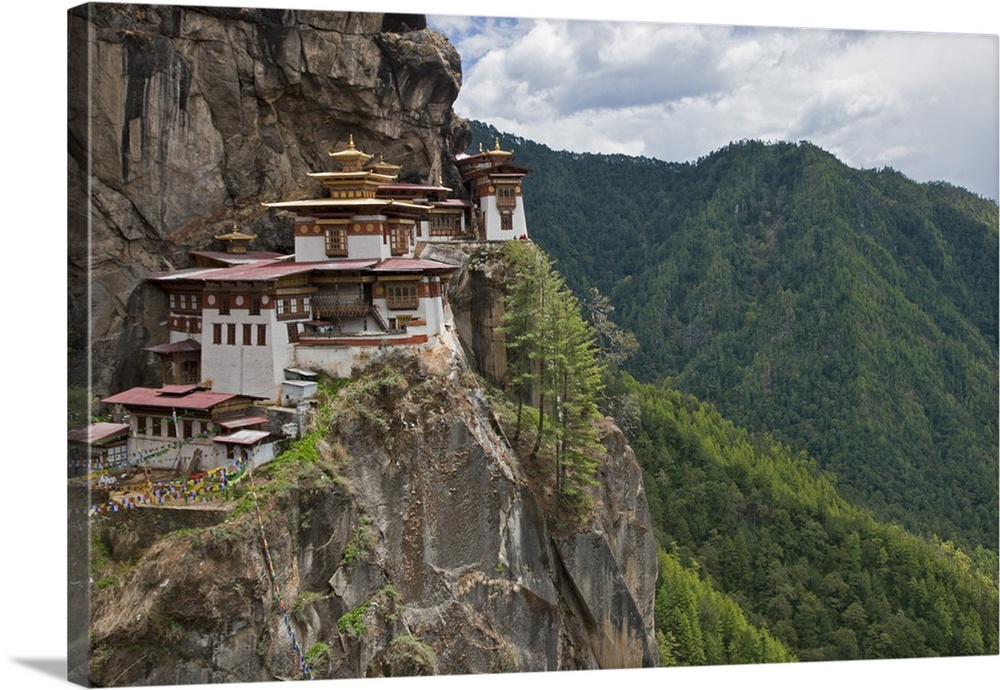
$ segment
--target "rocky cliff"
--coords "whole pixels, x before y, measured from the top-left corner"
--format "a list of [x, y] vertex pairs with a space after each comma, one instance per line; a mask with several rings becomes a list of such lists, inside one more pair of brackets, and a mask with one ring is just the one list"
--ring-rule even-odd
[[[499, 412], [504, 400], [482, 381], [503, 382], [505, 358], [498, 330], [504, 308], [494, 264], [472, 250], [454, 254], [468, 264], [450, 291], [458, 340], [422, 356], [383, 357], [353, 379], [324, 389], [315, 435], [293, 456], [277, 461], [241, 485], [242, 498], [193, 521], [136, 518], [135, 510], [96, 520], [92, 526], [89, 670], [78, 672], [97, 685], [173, 684], [301, 678], [300, 659], [320, 678], [654, 666], [653, 612], [657, 551], [637, 463], [611, 419], [600, 426], [604, 445], [590, 513], [569, 525], [551, 520], [537, 480], [506, 441]], [[460, 84], [459, 56], [416, 16], [95, 5], [71, 13], [70, 205], [71, 369], [84, 381], [88, 310], [96, 393], [149, 382], [141, 347], [163, 341], [160, 297], [143, 282], [152, 271], [186, 266], [188, 249], [212, 247], [212, 237], [239, 223], [258, 235], [255, 249], [291, 250], [287, 221], [261, 212], [258, 201], [312, 195], [305, 172], [327, 169], [326, 153], [353, 136], [367, 150], [403, 164], [407, 181], [436, 180], [461, 188], [450, 160], [467, 145], [468, 129], [450, 110]]]
[[143, 284], [151, 272], [187, 266], [189, 249], [214, 247], [212, 238], [238, 223], [259, 236], [254, 248], [291, 251], [288, 223], [261, 208], [259, 202], [315, 195], [306, 172], [330, 169], [327, 152], [345, 144], [351, 134], [368, 151], [404, 165], [402, 181], [443, 181], [460, 188], [452, 154], [468, 147], [469, 127], [450, 109], [461, 84], [460, 56], [442, 35], [427, 29], [423, 16], [271, 10], [97, 4], [69, 12], [69, 311], [71, 384], [83, 385], [87, 379], [87, 347], [92, 355], [93, 388], [99, 394], [151, 382], [142, 347], [164, 341], [161, 295]]
[[[530, 476], [506, 441], [489, 394], [467, 366], [459, 350], [446, 346], [423, 356], [386, 355], [358, 377], [322, 394], [317, 448], [264, 468], [226, 519], [216, 526], [175, 531], [142, 550], [136, 511], [121, 514], [97, 525], [95, 543], [106, 545], [110, 556], [96, 576], [103, 585], [93, 595], [90, 680], [100, 685], [203, 683], [301, 678], [299, 659], [305, 657], [315, 678], [560, 670], [649, 666], [656, 664], [651, 630], [657, 553], [638, 465], [617, 428], [607, 419], [601, 428], [604, 446], [591, 515], [569, 527], [553, 527], [540, 505]], [[250, 500], [252, 485], [260, 501], [262, 524]]]

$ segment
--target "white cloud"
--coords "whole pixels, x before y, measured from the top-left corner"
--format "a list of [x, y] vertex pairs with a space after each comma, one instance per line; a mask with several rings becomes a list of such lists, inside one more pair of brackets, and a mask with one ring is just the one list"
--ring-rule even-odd
[[455, 107], [459, 113], [564, 150], [636, 153], [668, 160], [691, 160], [739, 139], [810, 140], [856, 167], [891, 166], [918, 180], [945, 179], [996, 199], [997, 195], [997, 37], [984, 36], [627, 22], [543, 20], [499, 20], [494, 18], [465, 25], [453, 38], [465, 61], [465, 84]]

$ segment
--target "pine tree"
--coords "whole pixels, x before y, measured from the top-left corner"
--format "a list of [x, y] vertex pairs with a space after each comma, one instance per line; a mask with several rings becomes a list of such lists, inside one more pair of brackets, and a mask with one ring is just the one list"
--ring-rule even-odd
[[504, 246], [509, 278], [505, 301], [504, 331], [508, 352], [508, 366], [511, 376], [511, 391], [517, 402], [517, 418], [513, 441], [517, 443], [523, 428], [523, 405], [533, 404], [537, 411], [534, 445], [528, 455], [529, 460], [536, 461], [543, 446], [550, 447], [555, 461], [554, 485], [558, 496], [573, 504], [582, 497], [581, 489], [592, 483], [600, 447], [595, 424], [599, 416], [598, 401], [602, 386], [604, 368], [599, 359], [593, 330], [581, 314], [580, 304], [544, 254], [529, 242], [512, 242]]

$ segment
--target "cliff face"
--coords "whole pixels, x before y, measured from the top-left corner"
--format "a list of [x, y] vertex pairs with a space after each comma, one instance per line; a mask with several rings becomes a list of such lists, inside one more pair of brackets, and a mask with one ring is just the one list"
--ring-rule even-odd
[[[498, 384], [504, 380], [501, 277], [491, 274], [495, 264], [475, 259], [450, 290], [458, 340], [422, 356], [383, 357], [327, 400], [332, 409], [315, 452], [294, 462], [277, 462], [260, 473], [260, 524], [245, 481], [239, 509], [202, 516], [191, 527], [160, 535], [176, 521], [134, 517], [148, 507], [93, 522], [94, 544], [106, 543], [108, 554], [95, 560], [88, 678], [99, 685], [177, 684], [298, 678], [300, 653], [320, 678], [601, 668], [655, 665], [652, 615], [657, 555], [639, 469], [618, 428], [607, 419], [592, 515], [570, 529], [551, 530], [525, 468], [507, 442], [487, 393], [472, 371]], [[413, 16], [95, 5], [70, 15], [77, 53], [71, 54], [70, 171], [70, 321], [85, 316], [89, 274], [94, 386], [98, 394], [148, 382], [141, 347], [163, 341], [161, 296], [143, 284], [150, 272], [186, 266], [188, 249], [212, 247], [212, 237], [239, 222], [258, 235], [255, 249], [291, 250], [287, 221], [261, 211], [258, 201], [315, 194], [305, 173], [328, 169], [326, 153], [353, 136], [366, 150], [403, 165], [406, 181], [437, 180], [459, 189], [451, 154], [466, 147], [469, 131], [450, 110], [460, 84], [459, 59], [452, 46]], [[87, 112], [78, 88], [89, 69], [94, 76]], [[88, 342], [79, 334], [72, 368], [82, 363]], [[457, 251], [448, 259], [466, 262], [477, 253]]]
[[[638, 467], [620, 432], [608, 419], [601, 430], [605, 447], [593, 496], [596, 509], [585, 524], [552, 534], [519, 459], [507, 444], [485, 392], [455, 349], [444, 346], [422, 357], [388, 355], [334, 395], [328, 427], [314, 460], [264, 470], [257, 480], [264, 530], [278, 589], [273, 588], [254, 512], [249, 509], [214, 527], [173, 533], [149, 547], [117, 582], [95, 593], [92, 622], [90, 678], [101, 685], [246, 681], [301, 677], [287, 623], [317, 678], [528, 671], [655, 666], [652, 620], [656, 549]], [[102, 525], [108, 540], [136, 543], [128, 513]]]
[[[186, 266], [188, 249], [208, 248], [237, 221], [259, 236], [253, 248], [291, 251], [288, 222], [261, 208], [259, 202], [315, 194], [306, 172], [330, 169], [327, 153], [353, 137], [367, 151], [404, 165], [402, 181], [436, 181], [439, 173], [453, 188], [460, 186], [451, 156], [468, 145], [468, 127], [451, 109], [461, 83], [460, 57], [443, 36], [427, 29], [423, 16], [241, 9], [91, 4], [71, 11], [69, 22], [69, 305], [72, 382], [79, 386], [86, 380], [86, 350], [91, 347], [93, 383], [98, 395], [149, 382], [142, 347], [165, 341], [163, 326], [152, 314], [162, 313], [161, 295], [143, 284], [149, 273]], [[91, 341], [85, 334], [89, 306]]]

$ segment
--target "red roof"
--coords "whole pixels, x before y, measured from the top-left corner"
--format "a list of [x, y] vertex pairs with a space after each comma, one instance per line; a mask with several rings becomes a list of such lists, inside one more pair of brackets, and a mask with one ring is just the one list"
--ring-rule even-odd
[[178, 408], [207, 411], [220, 404], [241, 396], [234, 393], [215, 392], [203, 390], [194, 390], [185, 394], [178, 394], [172, 390], [179, 387], [173, 386], [160, 389], [137, 387], [116, 394], [102, 400], [104, 403], [146, 407]]
[[162, 344], [145, 348], [145, 350], [160, 354], [171, 354], [185, 352], [200, 352], [201, 348], [201, 344], [193, 339], [189, 338], [179, 342]]
[[263, 281], [272, 280], [286, 276], [311, 271], [315, 263], [302, 263], [280, 259], [275, 260], [259, 261], [225, 267], [212, 267], [185, 269], [173, 272], [156, 273], [150, 276], [150, 280], [162, 282], [183, 281]]
[[201, 279], [209, 281], [265, 281], [311, 271], [314, 265], [310, 263], [301, 263], [289, 261], [273, 261], [271, 262], [262, 262], [232, 267], [213, 269], [200, 276]]
[[77, 429], [71, 430], [68, 434], [68, 440], [76, 442], [91, 444], [112, 440], [118, 437], [127, 435], [129, 428], [129, 424], [105, 422], [96, 422], [83, 429]]

